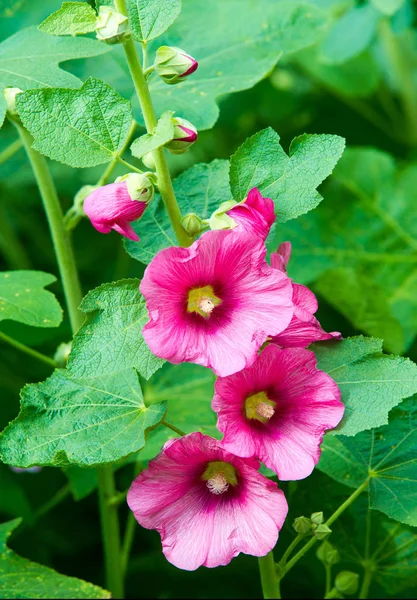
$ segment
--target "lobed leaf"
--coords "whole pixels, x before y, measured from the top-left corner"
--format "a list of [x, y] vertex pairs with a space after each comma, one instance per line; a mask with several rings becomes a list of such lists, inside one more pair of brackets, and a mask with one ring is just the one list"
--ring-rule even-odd
[[148, 320], [148, 314], [144, 299], [139, 291], [139, 279], [129, 279], [111, 283], [104, 284], [89, 292], [83, 300], [80, 309], [88, 314], [85, 323], [75, 335], [68, 363], [68, 370], [76, 377], [94, 377], [118, 372], [133, 367], [146, 379], [162, 366], [164, 361], [154, 356], [146, 344], [142, 335], [142, 328]]
[[78, 34], [85, 34], [95, 30], [97, 15], [93, 8], [87, 2], [63, 2], [62, 7], [57, 11], [53, 13], [39, 25], [38, 29], [47, 33], [58, 36], [63, 35], [70, 35], [74, 36]]
[[404, 399], [417, 392], [417, 365], [407, 358], [382, 354], [382, 340], [358, 336], [331, 343], [317, 343], [310, 346], [317, 356], [318, 368], [329, 374], [339, 386], [346, 409], [341, 424], [332, 432], [342, 434], [346, 436], [354, 436], [359, 432], [383, 425], [388, 422], [389, 411]]
[[379, 510], [395, 520], [413, 526], [417, 526], [417, 480], [415, 476], [417, 464], [417, 409], [416, 398], [412, 397], [393, 410], [388, 424], [376, 430], [362, 432], [354, 437], [338, 436], [327, 434], [322, 445], [322, 453], [318, 468], [334, 479], [351, 487], [357, 487], [369, 477], [370, 508]]
[[63, 575], [58, 573], [52, 569], [21, 557], [7, 547], [6, 542], [13, 530], [21, 523], [21, 519], [16, 519], [0, 525], [0, 594], [2, 598], [14, 599], [25, 598], [51, 598], [55, 599], [64, 598], [111, 598], [110, 592], [92, 584], [76, 578]]
[[173, 111], [167, 111], [160, 117], [153, 133], [144, 135], [134, 140], [131, 146], [132, 155], [138, 158], [142, 158], [146, 154], [164, 145], [173, 139], [174, 135], [174, 126], [172, 120]]
[[109, 51], [109, 47], [97, 41], [85, 38], [55, 37], [39, 31], [35, 26], [22, 30], [7, 39], [0, 44], [0, 89], [10, 86], [27, 90], [36, 88], [61, 87], [76, 88], [81, 84], [80, 80], [72, 74], [59, 68], [59, 63], [69, 60], [98, 56]]
[[112, 88], [100, 80], [89, 78], [79, 90], [62, 89], [34, 90], [18, 95], [16, 103], [17, 109], [24, 126], [28, 129], [34, 138], [33, 148], [49, 157], [74, 167], [87, 167], [109, 162], [123, 147], [129, 132], [132, 120], [130, 103], [124, 99]]
[[53, 294], [42, 288], [56, 281], [55, 276], [39, 271], [23, 271], [0, 272], [0, 320], [12, 320], [36, 327], [56, 327], [61, 323], [63, 315], [61, 307]]
[[0, 456], [4, 462], [21, 467], [36, 465], [64, 466], [71, 464], [90, 466], [116, 462], [145, 445], [145, 430], [154, 426], [162, 419], [166, 410], [166, 403], [160, 403], [145, 407], [137, 374], [133, 369], [95, 378], [80, 377], [58, 368], [48, 379], [41, 383], [25, 385], [21, 393], [21, 410], [18, 417], [5, 429], [0, 438]]
[[279, 136], [271, 127], [257, 133], [245, 141], [231, 158], [230, 177], [232, 192], [235, 200], [243, 200], [251, 188], [258, 187], [262, 194], [274, 200], [278, 222], [285, 222], [313, 209], [321, 202], [322, 198], [316, 189], [333, 170], [345, 147], [345, 139], [334, 135], [311, 135], [305, 134], [294, 139], [291, 143], [289, 157], [284, 151], [279, 142]]
[[179, 16], [181, 9], [181, 0], [126, 0], [126, 4], [129, 18], [129, 22], [133, 36], [138, 41], [143, 42], [147, 42], [161, 35], [175, 20]]

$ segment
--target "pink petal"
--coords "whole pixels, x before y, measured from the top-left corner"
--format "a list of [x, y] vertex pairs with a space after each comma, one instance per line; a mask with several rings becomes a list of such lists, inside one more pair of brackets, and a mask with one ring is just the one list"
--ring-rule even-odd
[[112, 227], [113, 229], [125, 237], [131, 240], [135, 241], [139, 241], [139, 237], [133, 229], [129, 222], [125, 221], [119, 221], [118, 223], [114, 223]]

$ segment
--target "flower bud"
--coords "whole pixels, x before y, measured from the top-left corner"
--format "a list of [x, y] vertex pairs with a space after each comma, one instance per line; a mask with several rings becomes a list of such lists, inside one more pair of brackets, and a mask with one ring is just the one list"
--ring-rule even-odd
[[334, 565], [340, 561], [340, 556], [338, 550], [327, 541], [324, 541], [319, 547], [316, 553], [318, 559], [327, 565]]
[[21, 93], [24, 91], [17, 87], [8, 87], [3, 90], [3, 94], [5, 99], [6, 105], [6, 109], [9, 114], [13, 116], [17, 115], [16, 108], [16, 95]]
[[113, 229], [122, 235], [134, 241], [138, 241], [139, 237], [129, 223], [140, 218], [154, 194], [153, 173], [147, 173], [141, 174], [131, 173], [117, 179], [114, 183], [96, 189], [88, 195], [84, 202], [84, 211], [97, 231], [106, 234]]
[[181, 221], [182, 226], [192, 238], [193, 237], [200, 233], [204, 227], [204, 221], [194, 213], [189, 213], [183, 217]]
[[147, 153], [141, 158], [141, 159], [144, 165], [150, 169], [155, 170], [156, 166], [153, 156], [153, 153], [151, 152]]
[[335, 579], [335, 588], [341, 593], [351, 595], [355, 594], [358, 588], [359, 575], [353, 572], [347, 571], [342, 571], [338, 573]]
[[233, 200], [229, 200], [222, 203], [220, 205], [212, 214], [208, 221], [209, 225], [212, 230], [232, 229], [238, 225], [227, 213], [230, 209], [238, 204]]
[[103, 41], [109, 44], [113, 44], [119, 42], [124, 36], [128, 28], [128, 17], [118, 12], [111, 6], [100, 6], [96, 24], [96, 36], [98, 40]]
[[313, 536], [314, 535], [318, 540], [324, 539], [332, 532], [330, 528], [324, 524], [319, 524], [314, 530]]
[[67, 364], [68, 359], [72, 345], [72, 341], [67, 343], [62, 343], [58, 346], [56, 351], [54, 355], [54, 360], [58, 368], [65, 368]]
[[316, 512], [311, 514], [311, 521], [316, 524], [319, 525], [323, 523], [323, 512]]
[[155, 69], [158, 74], [166, 83], [171, 85], [179, 83], [186, 77], [196, 71], [198, 64], [196, 60], [181, 49], [176, 47], [166, 46], [161, 46], [156, 52], [156, 56], [154, 64]]
[[184, 119], [177, 117], [173, 117], [174, 129], [174, 139], [168, 142], [165, 146], [170, 153], [175, 154], [181, 154], [187, 151], [190, 147], [197, 139], [198, 135], [197, 130], [192, 123]]
[[312, 525], [311, 520], [303, 516], [301, 516], [294, 519], [293, 526], [294, 530], [299, 534], [306, 534], [312, 531]]

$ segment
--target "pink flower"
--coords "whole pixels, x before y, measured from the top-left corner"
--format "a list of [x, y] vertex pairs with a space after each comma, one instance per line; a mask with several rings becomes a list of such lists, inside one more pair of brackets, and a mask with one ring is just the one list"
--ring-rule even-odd
[[167, 442], [158, 456], [149, 463], [149, 468], [141, 473], [133, 483], [128, 493], [127, 502], [139, 524], [148, 529], [155, 529], [161, 534], [163, 551], [169, 562], [182, 569], [195, 570], [200, 566], [215, 567], [227, 564], [241, 552], [257, 556], [264, 556], [274, 547], [288, 510], [288, 506], [283, 493], [275, 483], [258, 473], [259, 463], [254, 459], [241, 459], [223, 450], [217, 440], [197, 432]]
[[174, 138], [169, 142], [165, 144], [165, 148], [171, 153], [176, 154], [181, 154], [189, 150], [190, 146], [195, 143], [198, 137], [198, 133], [197, 130], [193, 124], [185, 119], [173, 116], [172, 121], [174, 125]]
[[150, 319], [143, 329], [144, 338], [154, 354], [173, 363], [192, 362], [212, 368], [217, 375], [225, 376], [236, 372], [253, 363], [261, 346], [269, 335], [278, 335], [290, 322], [293, 312], [291, 281], [285, 274], [271, 268], [265, 261], [266, 250], [263, 241], [246, 232], [236, 233], [229, 231], [208, 231], [188, 248], [170, 247], [159, 252], [146, 269], [139, 289], [145, 298]]
[[157, 49], [154, 65], [156, 71], [161, 78], [168, 84], [173, 84], [180, 83], [185, 78], [196, 71], [198, 67], [198, 63], [194, 58], [178, 47], [168, 46], [162, 46]]
[[330, 376], [316, 368], [316, 360], [313, 352], [300, 348], [280, 349], [272, 345], [265, 348], [251, 367], [228, 377], [218, 379], [215, 384], [215, 395], [211, 406], [218, 414], [218, 429], [225, 434], [221, 445], [228, 451], [242, 457], [255, 456], [276, 472], [280, 480], [296, 480], [309, 476], [320, 457], [320, 446], [325, 430], [333, 428], [342, 420], [344, 406], [340, 401], [340, 390]]
[[[338, 332], [327, 333], [323, 330], [319, 322], [314, 315], [318, 308], [317, 300], [313, 292], [303, 285], [293, 283], [293, 289], [294, 315], [289, 325], [282, 333], [277, 336], [272, 337], [271, 342], [282, 347], [308, 347], [312, 342], [334, 339], [341, 339], [342, 335]], [[271, 267], [286, 273], [286, 266], [290, 257], [291, 251], [291, 242], [283, 242], [279, 247], [277, 252], [271, 254]]]
[[139, 241], [139, 238], [129, 223], [141, 217], [153, 196], [154, 190], [152, 183], [146, 174], [133, 173], [117, 179], [115, 183], [106, 185], [95, 190], [87, 196], [83, 204], [84, 211], [97, 231], [106, 234], [113, 229], [122, 235], [134, 241]]
[[242, 202], [230, 209], [227, 213], [238, 225], [233, 231], [240, 231], [244, 230], [259, 236], [265, 241], [275, 220], [274, 204], [271, 198], [263, 198], [257, 188], [252, 188], [249, 192], [247, 198]]

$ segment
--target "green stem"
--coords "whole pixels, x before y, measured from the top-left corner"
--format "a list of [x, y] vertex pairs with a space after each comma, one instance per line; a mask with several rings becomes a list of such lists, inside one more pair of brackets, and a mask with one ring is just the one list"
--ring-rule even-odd
[[82, 294], [72, 248], [68, 234], [65, 228], [62, 209], [57, 194], [45, 157], [40, 154], [32, 148], [33, 139], [29, 132], [24, 129], [22, 125], [15, 123], [29, 159], [34, 173], [47, 216], [60, 273], [68, 310], [71, 326], [74, 334], [83, 323], [83, 316], [77, 307], [81, 304]]
[[70, 487], [68, 483], [56, 492], [56, 494], [35, 511], [32, 524], [36, 522], [51, 510], [61, 503], [64, 499], [68, 497], [70, 493]]
[[113, 472], [112, 467], [99, 467], [98, 471], [100, 515], [106, 567], [106, 584], [112, 595], [112, 598], [123, 598], [124, 592], [121, 557], [120, 536], [117, 506], [112, 505], [111, 500], [116, 494]]
[[130, 553], [133, 542], [137, 524], [134, 514], [130, 510], [128, 517], [124, 536], [123, 541], [121, 561], [121, 566], [123, 574], [127, 573], [126, 572]]
[[3, 150], [0, 154], [0, 165], [2, 164], [11, 158], [16, 152], [22, 148], [22, 142], [19, 138], [13, 142]]
[[[359, 496], [368, 486], [369, 482], [369, 479], [366, 479], [333, 514], [328, 519], [325, 524], [329, 527]], [[281, 573], [281, 578], [285, 576], [288, 572], [305, 554], [319, 539], [313, 536], [300, 550], [287, 564], [283, 569]]]
[[[185, 247], [189, 246], [192, 241], [181, 225], [181, 213], [175, 195], [166, 159], [164, 152], [164, 148], [160, 148], [153, 151], [153, 156], [155, 163], [159, 190], [177, 238], [179, 244]], [[132, 79], [142, 112], [148, 133], [152, 133], [157, 124], [157, 120], [154, 110], [146, 79], [144, 75], [136, 49], [134, 41], [132, 37], [128, 37], [123, 43], [125, 53]], [[118, 12], [126, 15], [127, 13], [125, 0], [115, 0], [115, 6]]]
[[332, 568], [331, 565], [326, 563], [324, 566], [325, 568], [326, 577], [325, 588], [325, 597], [327, 597], [332, 589], [331, 585], [331, 581], [332, 577], [331, 576], [331, 572]]
[[143, 174], [143, 171], [139, 169], [123, 159], [119, 156], [117, 158], [117, 162], [124, 165], [125, 166], [136, 173]]
[[265, 599], [281, 599], [280, 588], [280, 582], [276, 572], [276, 571], [273, 553], [271, 550], [266, 556], [258, 558], [263, 597]]
[[12, 346], [32, 357], [44, 363], [53, 368], [56, 366], [55, 361], [51, 358], [37, 351], [14, 339], [2, 332], [0, 332], [0, 339]]
[[372, 570], [368, 569], [365, 569], [364, 577], [358, 598], [361, 600], [366, 600], [372, 580], [373, 574]]
[[298, 534], [290, 544], [279, 562], [279, 567], [280, 569], [285, 566], [286, 563], [289, 557], [297, 546], [305, 536], [301, 534]]
[[161, 424], [175, 432], [181, 436], [185, 436], [187, 434], [181, 430], [173, 425], [162, 419]]
[[98, 181], [96, 185], [101, 186], [105, 185], [119, 162], [119, 158], [123, 155], [130, 143], [132, 137], [137, 127], [137, 123], [134, 119], [129, 131], [124, 145], [116, 157], [109, 163], [104, 172]]

